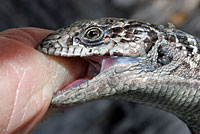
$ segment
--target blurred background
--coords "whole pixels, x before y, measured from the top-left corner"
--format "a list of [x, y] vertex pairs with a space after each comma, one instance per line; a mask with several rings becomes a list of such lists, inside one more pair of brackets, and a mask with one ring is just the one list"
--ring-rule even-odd
[[[129, 18], [137, 20], [146, 21], [157, 24], [164, 24], [171, 22], [178, 28], [184, 31], [192, 34], [200, 38], [200, 0], [34, 0], [30, 1], [26, 0], [0, 0], [0, 31], [10, 28], [23, 27], [31, 26], [32, 27], [37, 27], [55, 30], [62, 27], [69, 25], [75, 21], [85, 19], [93, 19], [103, 17], [118, 17]], [[59, 113], [55, 114], [50, 118], [40, 123], [36, 128], [33, 133], [38, 134], [188, 134], [189, 132], [185, 124], [173, 115], [164, 111], [143, 105], [133, 103], [120, 101], [102, 100], [96, 101], [74, 107], [67, 110], [63, 113]]]

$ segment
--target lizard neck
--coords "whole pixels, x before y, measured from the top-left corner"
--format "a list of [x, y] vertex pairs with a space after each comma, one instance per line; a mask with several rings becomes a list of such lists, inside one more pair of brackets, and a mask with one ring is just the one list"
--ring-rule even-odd
[[178, 77], [172, 76], [154, 76], [153, 73], [145, 74], [146, 75], [140, 73], [140, 75], [138, 76], [134, 76], [128, 75], [129, 73], [122, 77], [127, 79], [121, 79], [120, 83], [123, 83], [122, 87], [123, 88], [119, 89], [120, 87], [115, 87], [118, 89], [116, 89], [117, 93], [112, 96], [110, 96], [111, 98], [142, 103], [148, 105], [159, 108], [174, 114], [186, 123], [192, 132], [192, 134], [200, 134], [200, 104], [199, 106], [200, 100], [200, 89], [199, 91], [200, 84], [197, 80], [189, 79], [186, 82], [183, 78], [176, 76]]

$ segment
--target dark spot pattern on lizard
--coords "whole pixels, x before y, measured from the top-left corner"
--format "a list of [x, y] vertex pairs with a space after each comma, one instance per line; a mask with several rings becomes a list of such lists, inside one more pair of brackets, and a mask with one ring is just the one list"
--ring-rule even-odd
[[[89, 65], [88, 70], [90, 75], [90, 79], [86, 76], [87, 81], [80, 83], [72, 84], [71, 87], [55, 95], [52, 100], [52, 105], [57, 106], [82, 103], [103, 97], [108, 97], [143, 103], [154, 106], [166, 110], [175, 114], [187, 124], [193, 134], [200, 134], [200, 108], [199, 104], [200, 100], [200, 75], [199, 71], [200, 65], [200, 40], [193, 36], [175, 28], [171, 23], [166, 26], [153, 24], [139, 21], [120, 18], [100, 18], [102, 19], [90, 20], [86, 20], [75, 22], [71, 26], [60, 29], [46, 37], [37, 47], [37, 49], [49, 55], [67, 57], [80, 57], [87, 61]], [[88, 36], [84, 36], [91, 27], [93, 32]], [[128, 58], [130, 60], [124, 60]]]

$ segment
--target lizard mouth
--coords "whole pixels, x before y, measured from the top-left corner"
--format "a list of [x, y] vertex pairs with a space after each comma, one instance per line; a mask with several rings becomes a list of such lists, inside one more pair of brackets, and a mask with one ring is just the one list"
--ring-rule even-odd
[[116, 57], [104, 56], [101, 57], [97, 56], [89, 56], [87, 57], [83, 57], [82, 59], [88, 62], [88, 66], [85, 73], [84, 71], [83, 73], [84, 75], [78, 78], [74, 81], [73, 81], [67, 85], [63, 88], [57, 91], [54, 95], [54, 96], [58, 96], [56, 95], [60, 94], [65, 91], [72, 87], [80, 85], [80, 84], [85, 82], [93, 78], [99, 74], [99, 73], [104, 72], [104, 71], [115, 63]]

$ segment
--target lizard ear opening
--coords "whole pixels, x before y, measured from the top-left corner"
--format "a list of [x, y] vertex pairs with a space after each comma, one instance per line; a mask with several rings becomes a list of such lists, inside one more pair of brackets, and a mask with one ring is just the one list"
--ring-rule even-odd
[[161, 66], [169, 64], [172, 60], [173, 56], [171, 55], [169, 50], [167, 49], [169, 48], [164, 48], [160, 46], [159, 45], [158, 52], [158, 57], [157, 61]]

